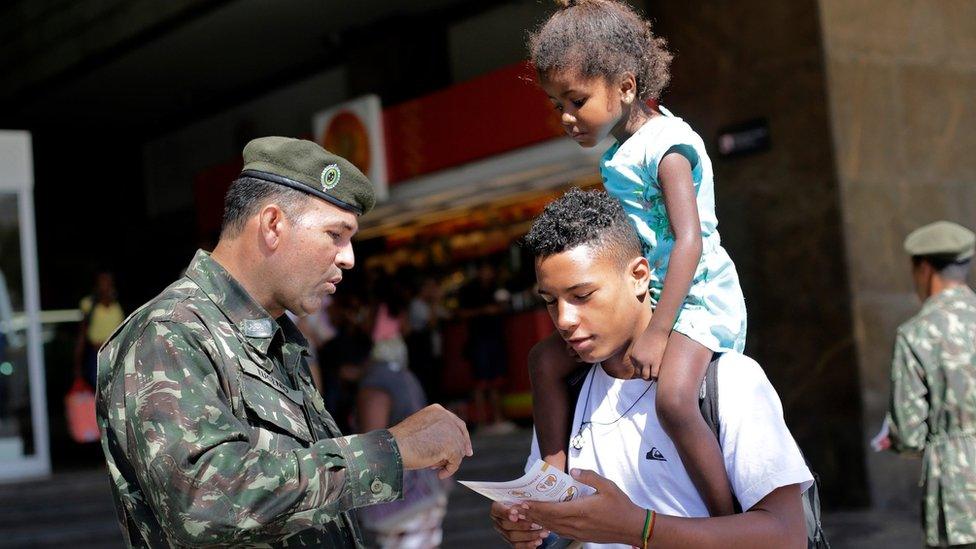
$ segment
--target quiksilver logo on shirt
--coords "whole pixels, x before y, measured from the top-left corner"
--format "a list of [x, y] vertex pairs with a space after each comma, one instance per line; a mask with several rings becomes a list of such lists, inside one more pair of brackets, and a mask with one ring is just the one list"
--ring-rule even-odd
[[652, 447], [650, 451], [647, 452], [645, 457], [649, 460], [660, 461], [668, 461], [663, 455], [656, 447]]

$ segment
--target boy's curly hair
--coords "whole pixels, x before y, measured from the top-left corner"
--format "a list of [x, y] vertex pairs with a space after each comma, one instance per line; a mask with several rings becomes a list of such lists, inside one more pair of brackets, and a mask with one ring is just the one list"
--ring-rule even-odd
[[580, 76], [587, 78], [601, 76], [611, 83], [626, 72], [634, 73], [637, 84], [636, 97], [641, 101], [659, 98], [671, 78], [669, 68], [673, 55], [667, 50], [665, 39], [653, 35], [650, 22], [642, 18], [628, 5], [617, 0], [564, 0], [557, 2], [561, 8], [529, 36], [528, 45], [531, 59], [540, 75], [567, 69], [576, 70]]
[[522, 246], [530, 251], [536, 259], [541, 259], [566, 251], [580, 245], [588, 245], [617, 261], [622, 265], [641, 255], [641, 247], [635, 230], [618, 200], [601, 190], [584, 191], [575, 187], [546, 206], [543, 212], [537, 217], [528, 233], [522, 240]]

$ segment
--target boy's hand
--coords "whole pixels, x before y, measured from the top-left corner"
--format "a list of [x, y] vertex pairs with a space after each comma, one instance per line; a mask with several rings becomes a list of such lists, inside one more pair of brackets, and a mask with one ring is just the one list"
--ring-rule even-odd
[[648, 380], [657, 379], [665, 350], [667, 345], [669, 333], [649, 326], [637, 339], [631, 352], [631, 359], [634, 366], [642, 378]]
[[574, 469], [571, 474], [579, 482], [596, 488], [596, 494], [567, 502], [522, 502], [518, 511], [520, 521], [540, 525], [545, 530], [550, 530], [565, 538], [581, 541], [599, 543], [626, 543], [632, 545], [640, 545], [646, 511], [638, 506], [613, 482], [592, 471]]

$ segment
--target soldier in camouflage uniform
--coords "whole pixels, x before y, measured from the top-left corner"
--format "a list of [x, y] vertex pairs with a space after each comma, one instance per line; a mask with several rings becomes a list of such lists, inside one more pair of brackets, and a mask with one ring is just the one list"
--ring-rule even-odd
[[923, 500], [922, 518], [926, 545], [937, 547], [976, 547], [976, 294], [965, 284], [976, 240], [973, 232], [953, 223], [941, 221], [923, 227], [910, 234], [905, 242], [905, 249], [912, 257], [916, 290], [924, 302], [921, 312], [898, 328], [891, 374], [891, 398], [888, 419], [891, 449], [903, 453], [921, 453], [923, 457]]
[[198, 250], [184, 276], [130, 316], [99, 353], [97, 411], [118, 517], [128, 547], [223, 546], [279, 546], [362, 547], [354, 508], [401, 498], [403, 469], [439, 467], [444, 477], [454, 472], [463, 456], [472, 454], [464, 422], [438, 406], [427, 407], [390, 429], [342, 437], [313, 384], [307, 363], [306, 342], [284, 311], [302, 314], [318, 310], [326, 294], [334, 292], [343, 270], [353, 266], [351, 239], [357, 228], [357, 216], [373, 207], [371, 184], [352, 164], [308, 141], [273, 137], [254, 140], [244, 150], [245, 169], [228, 192], [221, 238], [212, 255]]

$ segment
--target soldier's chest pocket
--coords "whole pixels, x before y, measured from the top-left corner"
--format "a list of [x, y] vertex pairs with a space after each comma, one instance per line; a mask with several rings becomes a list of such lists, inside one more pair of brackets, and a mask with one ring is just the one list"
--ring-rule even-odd
[[[241, 382], [240, 389], [244, 412], [247, 420], [250, 424], [266, 432], [262, 436], [287, 436], [298, 440], [301, 446], [306, 446], [314, 441], [309, 429], [303, 408], [304, 399], [301, 391], [292, 390], [259, 366], [249, 361], [241, 361]], [[270, 449], [283, 449], [280, 443], [265, 441]]]

